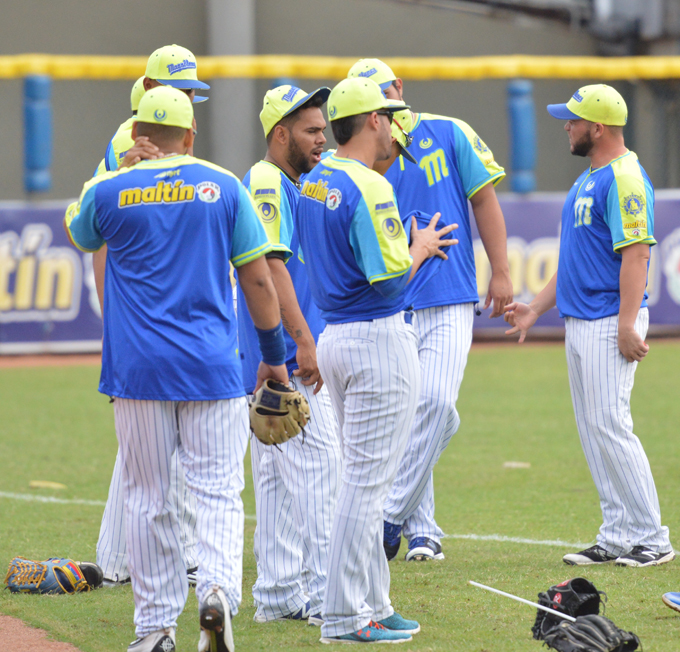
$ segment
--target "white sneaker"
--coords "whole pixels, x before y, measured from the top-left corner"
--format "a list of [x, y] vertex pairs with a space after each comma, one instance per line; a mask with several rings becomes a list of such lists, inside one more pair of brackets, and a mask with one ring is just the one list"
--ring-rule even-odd
[[231, 624], [231, 612], [222, 589], [214, 587], [202, 603], [199, 610], [201, 631], [198, 647], [198, 652], [234, 652], [235, 649]]
[[142, 638], [138, 638], [129, 645], [127, 649], [128, 652], [175, 652], [175, 631], [174, 627], [154, 632]]

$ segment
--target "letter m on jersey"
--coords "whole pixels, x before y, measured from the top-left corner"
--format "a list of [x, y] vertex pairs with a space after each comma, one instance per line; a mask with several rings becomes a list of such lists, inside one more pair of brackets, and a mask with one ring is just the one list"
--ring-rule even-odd
[[419, 163], [419, 167], [424, 170], [427, 175], [428, 185], [431, 186], [440, 181], [444, 177], [448, 177], [449, 173], [444, 152], [441, 148], [422, 158]]

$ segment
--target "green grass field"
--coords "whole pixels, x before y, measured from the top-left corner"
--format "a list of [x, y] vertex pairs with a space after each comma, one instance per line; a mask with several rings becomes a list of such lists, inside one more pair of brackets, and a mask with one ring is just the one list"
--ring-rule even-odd
[[[538, 592], [569, 577], [584, 575], [609, 595], [607, 614], [618, 626], [638, 633], [647, 652], [671, 652], [680, 649], [680, 615], [661, 604], [664, 591], [680, 591], [680, 559], [659, 568], [633, 569], [614, 567], [574, 569], [564, 565], [560, 557], [575, 547], [458, 537], [465, 535], [510, 537], [538, 541], [593, 542], [601, 519], [597, 496], [580, 447], [572, 413], [563, 345], [473, 347], [459, 401], [462, 426], [435, 470], [438, 522], [451, 537], [443, 542], [446, 561], [426, 564], [391, 562], [393, 603], [398, 612], [421, 621], [422, 632], [400, 649], [424, 652], [449, 650], [479, 652], [541, 650], [541, 644], [531, 638], [534, 609], [467, 585], [470, 579], [534, 600]], [[98, 368], [92, 367], [0, 368], [0, 566], [4, 570], [15, 555], [38, 559], [57, 556], [94, 560], [102, 506], [29, 502], [1, 496], [10, 493], [105, 501], [116, 449], [112, 410], [107, 398], [97, 394]], [[680, 364], [680, 342], [651, 341], [651, 353], [638, 369], [632, 407], [636, 430], [648, 453], [660, 497], [663, 520], [680, 548], [680, 402], [677, 389]], [[0, 611], [47, 630], [54, 639], [72, 642], [84, 652], [124, 650], [134, 637], [132, 592], [129, 586], [74, 596], [49, 597], [0, 593]], [[254, 625], [250, 589], [256, 576], [252, 548], [254, 520], [246, 520], [243, 605], [234, 625], [238, 650], [294, 650], [318, 648], [319, 629], [292, 622]], [[178, 627], [178, 651], [195, 651], [198, 637], [197, 605], [193, 589]], [[244, 499], [246, 515], [256, 513], [247, 458]], [[60, 491], [28, 489], [30, 480], [52, 480], [68, 486]], [[505, 469], [504, 461], [530, 462], [530, 469]]]

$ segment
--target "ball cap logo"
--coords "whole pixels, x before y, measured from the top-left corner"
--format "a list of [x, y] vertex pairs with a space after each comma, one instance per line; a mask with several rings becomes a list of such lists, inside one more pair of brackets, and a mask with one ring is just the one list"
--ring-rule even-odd
[[154, 116], [155, 118], [158, 122], [162, 122], [166, 119], [167, 115], [167, 111], [159, 109], [154, 112]]
[[210, 181], [205, 181], [197, 184], [196, 187], [199, 199], [204, 202], [209, 203], [215, 203], [220, 198], [221, 190], [219, 185]]

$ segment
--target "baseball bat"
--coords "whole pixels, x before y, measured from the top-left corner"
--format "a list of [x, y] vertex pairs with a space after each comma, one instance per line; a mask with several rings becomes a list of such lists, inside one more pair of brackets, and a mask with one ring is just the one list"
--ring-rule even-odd
[[508, 593], [493, 588], [473, 581], [468, 581], [469, 584], [498, 594], [512, 599], [526, 604], [547, 612], [551, 614], [572, 622], [576, 622], [576, 619], [568, 615], [559, 612], [553, 609]]

